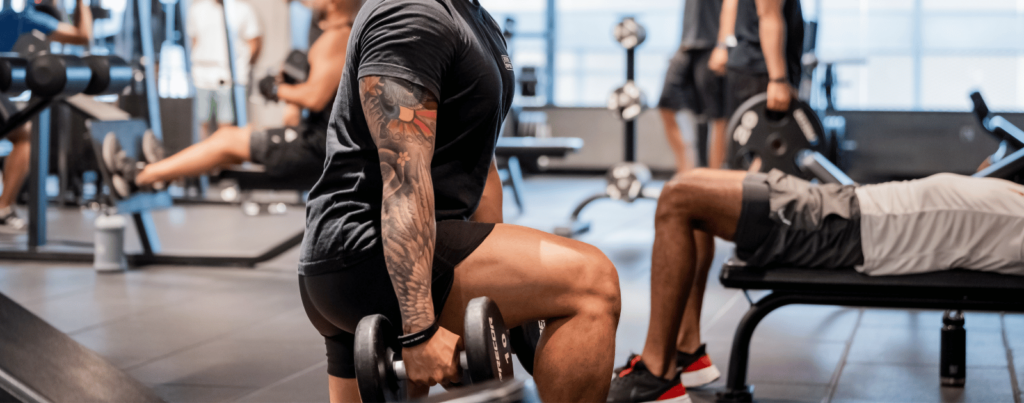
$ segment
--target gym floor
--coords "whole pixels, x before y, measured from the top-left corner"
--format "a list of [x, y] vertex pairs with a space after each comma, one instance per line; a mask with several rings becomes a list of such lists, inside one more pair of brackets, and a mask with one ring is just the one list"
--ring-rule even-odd
[[[324, 343], [305, 317], [298, 297], [295, 267], [299, 254], [294, 250], [253, 270], [191, 267], [151, 267], [122, 274], [97, 274], [87, 265], [0, 262], [0, 291], [148, 385], [169, 402], [327, 402]], [[1019, 385], [1024, 383], [1024, 315], [970, 312], [966, 316], [969, 355], [966, 388], [940, 388], [938, 371], [941, 312], [805, 306], [789, 306], [767, 316], [753, 338], [749, 379], [759, 401], [868, 402], [1021, 402]], [[617, 338], [616, 365], [621, 365], [629, 353], [641, 351], [648, 322], [650, 265], [654, 201], [639, 201], [631, 205], [598, 201], [583, 214], [593, 222], [593, 230], [579, 239], [600, 247], [615, 263], [620, 273], [623, 307]], [[248, 217], [232, 206], [187, 206], [154, 213], [166, 253], [255, 255], [303, 227], [303, 209], [293, 206], [286, 215]], [[733, 331], [749, 305], [742, 292], [721, 287], [716, 270], [732, 253], [732, 244], [719, 241], [704, 306], [703, 330], [709, 353], [723, 373], [723, 378], [703, 390], [690, 390], [695, 402], [714, 401], [714, 388], [723, 386]], [[547, 177], [527, 179], [526, 211], [519, 215], [506, 191], [506, 221], [546, 230], [565, 220], [576, 202], [604, 187], [603, 178]], [[94, 213], [75, 209], [50, 210], [50, 231], [73, 241], [89, 242]], [[137, 247], [129, 230], [129, 249]], [[20, 240], [6, 236], [0, 243]]]

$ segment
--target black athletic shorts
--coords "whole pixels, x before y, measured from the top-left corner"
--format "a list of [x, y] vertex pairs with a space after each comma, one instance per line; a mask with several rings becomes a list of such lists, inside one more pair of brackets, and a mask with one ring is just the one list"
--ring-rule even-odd
[[671, 59], [665, 78], [661, 95], [657, 107], [666, 109], [677, 110], [688, 109], [699, 115], [704, 115], [711, 119], [716, 119], [726, 117], [724, 110], [724, 100], [725, 80], [709, 69], [708, 64], [712, 49], [694, 49], [688, 50], [681, 47]]
[[[381, 251], [373, 257], [345, 270], [310, 276], [299, 275], [299, 288], [304, 308], [313, 325], [325, 338], [328, 361], [328, 374], [342, 378], [354, 378], [354, 330], [360, 319], [370, 314], [383, 314], [398, 328], [402, 322], [398, 301]], [[440, 315], [453, 284], [455, 267], [471, 254], [487, 237], [494, 228], [494, 224], [455, 220], [437, 221], [435, 249], [432, 268], [432, 295], [435, 315]]]
[[834, 184], [816, 185], [773, 169], [769, 174], [757, 173], [748, 174], [744, 179], [742, 209], [734, 237], [737, 257], [753, 267], [782, 266], [817, 268], [833, 268], [850, 267], [863, 264], [860, 227], [861, 219], [859, 204], [853, 185], [845, 186]]
[[323, 135], [310, 132], [302, 127], [285, 127], [258, 131], [253, 131], [250, 138], [250, 154], [252, 162], [260, 164], [264, 166], [268, 175], [281, 178], [306, 177], [311, 176], [318, 179], [323, 172], [326, 153], [326, 140]]
[[725, 115], [729, 119], [745, 101], [757, 94], [767, 91], [769, 80], [767, 73], [753, 73], [729, 68], [726, 72]]

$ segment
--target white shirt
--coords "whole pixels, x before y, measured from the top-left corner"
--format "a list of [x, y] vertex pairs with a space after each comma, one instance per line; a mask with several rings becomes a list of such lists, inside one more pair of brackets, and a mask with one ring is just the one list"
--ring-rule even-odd
[[[189, 8], [187, 24], [187, 34], [196, 41], [192, 49], [192, 74], [195, 88], [212, 89], [231, 84], [231, 77], [224, 20], [223, 6], [214, 0], [196, 0]], [[248, 84], [250, 52], [248, 41], [261, 36], [262, 31], [255, 12], [246, 1], [226, 0], [230, 11], [229, 23], [232, 27], [236, 41], [234, 47], [236, 54], [236, 64], [238, 85]]]

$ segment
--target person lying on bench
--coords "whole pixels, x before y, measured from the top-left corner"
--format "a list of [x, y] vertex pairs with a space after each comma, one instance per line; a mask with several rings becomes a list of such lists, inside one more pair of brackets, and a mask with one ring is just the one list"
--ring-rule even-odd
[[[124, 154], [115, 136], [108, 136], [103, 143], [103, 160], [112, 174], [113, 186], [120, 197], [126, 197], [138, 189], [161, 189], [167, 181], [202, 174], [219, 167], [247, 162], [263, 164], [269, 176], [285, 178], [321, 175], [325, 158], [326, 134], [331, 112], [330, 105], [336, 94], [341, 79], [351, 25], [360, 6], [360, 0], [315, 0], [312, 6], [326, 14], [320, 23], [323, 33], [311, 46], [308, 55], [310, 69], [307, 81], [293, 85], [275, 82], [272, 78], [260, 82], [260, 92], [269, 100], [282, 100], [291, 105], [287, 111], [294, 111], [301, 107], [309, 110], [308, 117], [297, 127], [285, 127], [256, 132], [249, 127], [221, 127], [208, 138], [164, 159], [162, 147], [151, 133], [144, 135], [142, 148], [146, 161], [135, 161]], [[293, 124], [294, 113], [286, 113], [285, 124]]]
[[736, 243], [736, 256], [750, 267], [783, 266], [829, 269], [854, 267], [858, 272], [874, 276], [915, 274], [958, 268], [1024, 276], [1024, 186], [1001, 179], [939, 174], [922, 179], [860, 186], [831, 184], [816, 185], [773, 169], [768, 174], [733, 171], [695, 170], [674, 178], [663, 188], [656, 211], [651, 283], [651, 315], [643, 355], [633, 356], [613, 379], [609, 401], [629, 401], [631, 390], [636, 398], [651, 400], [684, 394], [688, 377], [708, 384], [719, 376], [700, 343], [699, 324], [704, 287], [714, 253], [713, 235]]

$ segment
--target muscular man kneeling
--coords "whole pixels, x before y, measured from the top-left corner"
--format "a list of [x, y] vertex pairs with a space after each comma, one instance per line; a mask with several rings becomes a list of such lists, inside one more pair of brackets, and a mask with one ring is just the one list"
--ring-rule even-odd
[[140, 164], [117, 152], [119, 146], [113, 136], [104, 143], [104, 160], [114, 175], [114, 189], [124, 198], [137, 188], [158, 187], [164, 182], [184, 177], [199, 175], [218, 167], [252, 161], [264, 165], [268, 175], [278, 177], [320, 177], [325, 157], [326, 134], [330, 116], [330, 103], [337, 91], [345, 63], [345, 55], [352, 22], [360, 6], [360, 0], [315, 0], [312, 7], [325, 13], [324, 19], [320, 24], [325, 32], [311, 45], [308, 55], [310, 69], [307, 81], [296, 84], [277, 83], [273, 85], [261, 85], [261, 91], [267, 99], [286, 101], [288, 116], [297, 116], [300, 108], [309, 110], [308, 117], [294, 127], [297, 122], [286, 117], [286, 127], [257, 132], [248, 127], [225, 126], [219, 129], [208, 138], [164, 159], [162, 148], [150, 133], [143, 142], [147, 163]]
[[[1024, 275], [1024, 260], [1020, 252], [1024, 246], [1024, 186], [1006, 180], [938, 174], [925, 179], [858, 186], [816, 185], [774, 170], [768, 174], [727, 171], [696, 170], [675, 178], [666, 185], [658, 201], [652, 271], [652, 305], [648, 334], [642, 355], [634, 357], [613, 381], [610, 401], [633, 401], [628, 393], [637, 384], [645, 392], [634, 395], [646, 400], [655, 400], [674, 388], [686, 392], [679, 384], [680, 373], [685, 385], [688, 362], [680, 362], [700, 349], [699, 322], [703, 292], [714, 251], [713, 235], [736, 243], [736, 256], [752, 267], [779, 265], [828, 269], [851, 266], [868, 275], [901, 275], [958, 268]], [[711, 368], [708, 360], [696, 371]]]
[[478, 2], [467, 0], [369, 0], [355, 21], [346, 65], [328, 136], [328, 156], [322, 177], [312, 190], [307, 205], [307, 225], [301, 253], [299, 284], [308, 316], [326, 340], [332, 402], [358, 400], [354, 376], [352, 333], [362, 316], [379, 313], [389, 317], [409, 340], [427, 340], [401, 350], [409, 381], [423, 394], [427, 386], [458, 379], [458, 348], [465, 307], [475, 297], [488, 296], [498, 304], [509, 328], [537, 319], [549, 319], [535, 357], [534, 373], [542, 400], [556, 402], [604, 400], [608, 389], [620, 304], [617, 271], [608, 259], [593, 246], [523, 227], [501, 223], [501, 183], [493, 159], [500, 124], [511, 105], [515, 85], [513, 69], [500, 28]]

